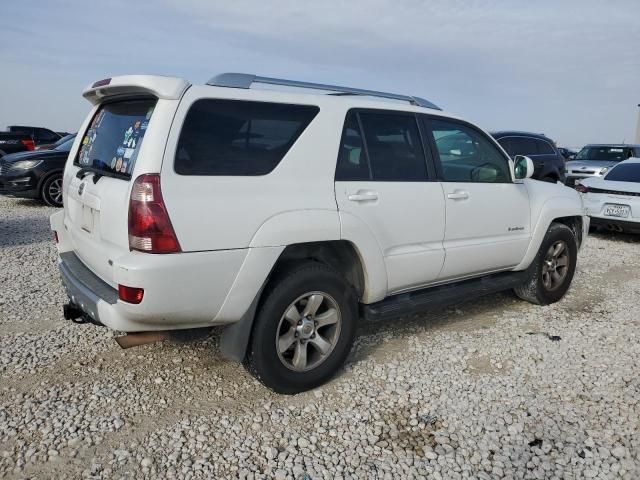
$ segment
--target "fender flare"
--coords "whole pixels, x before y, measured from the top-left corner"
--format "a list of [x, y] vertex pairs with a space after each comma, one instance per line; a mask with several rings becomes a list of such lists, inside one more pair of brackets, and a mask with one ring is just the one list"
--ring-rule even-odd
[[540, 211], [529, 246], [521, 263], [513, 270], [523, 270], [528, 268], [535, 257], [546, 234], [552, 222], [560, 218], [571, 217], [578, 217], [582, 218], [584, 223], [584, 211], [576, 207], [575, 200], [565, 196], [554, 196], [547, 199], [541, 206]]

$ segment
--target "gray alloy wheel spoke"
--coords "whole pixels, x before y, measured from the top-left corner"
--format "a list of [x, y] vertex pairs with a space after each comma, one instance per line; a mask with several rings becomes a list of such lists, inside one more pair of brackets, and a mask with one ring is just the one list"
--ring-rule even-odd
[[287, 321], [293, 325], [296, 325], [297, 323], [301, 318], [301, 316], [294, 302], [289, 308], [286, 312], [284, 316], [284, 317]]
[[325, 326], [334, 324], [339, 321], [339, 316], [337, 311], [335, 308], [331, 308], [326, 312], [315, 317], [317, 324], [316, 328], [318, 329]]
[[559, 242], [554, 246], [553, 257], [556, 258], [561, 254], [564, 249], [564, 242]]
[[311, 317], [315, 316], [315, 315], [318, 310], [324, 299], [323, 295], [319, 294], [314, 294], [309, 297], [306, 305], [302, 315], [304, 317], [311, 316]]
[[279, 337], [278, 342], [278, 349], [280, 353], [286, 352], [293, 344], [297, 340], [295, 336], [295, 328], [291, 327], [285, 334]]
[[309, 341], [320, 353], [324, 355], [330, 350], [332, 346], [330, 342], [323, 337], [316, 333], [315, 337], [311, 338]]
[[552, 282], [552, 286], [554, 287], [560, 284], [562, 279], [561, 275], [556, 271], [554, 270], [551, 274]]
[[49, 194], [54, 201], [59, 203], [62, 199], [62, 187], [61, 183], [62, 183], [61, 179], [57, 179], [52, 182], [49, 187]]
[[298, 370], [304, 370], [307, 366], [307, 343], [302, 343], [301, 341], [297, 341], [295, 348], [295, 351], [292, 362], [293, 366]]

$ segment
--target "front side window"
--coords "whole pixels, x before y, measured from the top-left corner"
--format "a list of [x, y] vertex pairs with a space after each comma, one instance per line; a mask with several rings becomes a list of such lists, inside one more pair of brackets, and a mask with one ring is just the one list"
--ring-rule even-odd
[[440, 161], [442, 179], [445, 181], [458, 182], [497, 183], [511, 182], [511, 176], [508, 161], [499, 150], [481, 133], [460, 123], [442, 120], [431, 120], [429, 123]]
[[93, 118], [84, 136], [74, 164], [87, 169], [112, 176], [129, 178], [134, 166], [150, 119], [156, 104], [156, 99], [140, 99], [136, 100], [124, 100], [105, 104], [100, 107]]
[[319, 111], [318, 107], [312, 106], [214, 99], [203, 99], [195, 102], [191, 107], [183, 124], [175, 156], [175, 172], [184, 175], [237, 176], [255, 176], [268, 174], [275, 168]]

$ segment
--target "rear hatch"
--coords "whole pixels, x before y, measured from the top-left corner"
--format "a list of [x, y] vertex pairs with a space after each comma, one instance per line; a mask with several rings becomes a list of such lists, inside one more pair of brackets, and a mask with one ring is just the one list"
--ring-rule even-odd
[[147, 130], [157, 102], [156, 98], [137, 98], [109, 102], [99, 105], [83, 137], [69, 168], [73, 174], [66, 182], [65, 221], [75, 252], [86, 265], [104, 280], [113, 285], [112, 272], [113, 260], [129, 252], [127, 229], [128, 206], [131, 178], [137, 162], [141, 160], [141, 154]]

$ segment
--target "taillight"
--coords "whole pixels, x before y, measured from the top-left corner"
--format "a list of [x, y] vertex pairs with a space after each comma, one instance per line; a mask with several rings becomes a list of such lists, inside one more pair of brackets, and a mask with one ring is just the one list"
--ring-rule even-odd
[[21, 140], [21, 143], [25, 146], [28, 151], [32, 151], [35, 149], [35, 145], [33, 140], [31, 139], [24, 139], [26, 140]]
[[580, 193], [587, 193], [589, 192], [589, 188], [579, 183], [575, 185], [575, 190], [579, 192]]
[[60, 243], [59, 242], [59, 239], [57, 231], [53, 231], [54, 235], [54, 239], [56, 244]]
[[119, 284], [118, 287], [118, 291], [119, 299], [128, 303], [134, 304], [138, 304], [142, 301], [144, 294], [144, 289], [140, 288], [124, 286]]
[[182, 251], [174, 231], [165, 205], [162, 197], [160, 185], [160, 176], [156, 174], [143, 174], [136, 179], [132, 188], [129, 205], [128, 224], [129, 249], [152, 253], [174, 253]]

